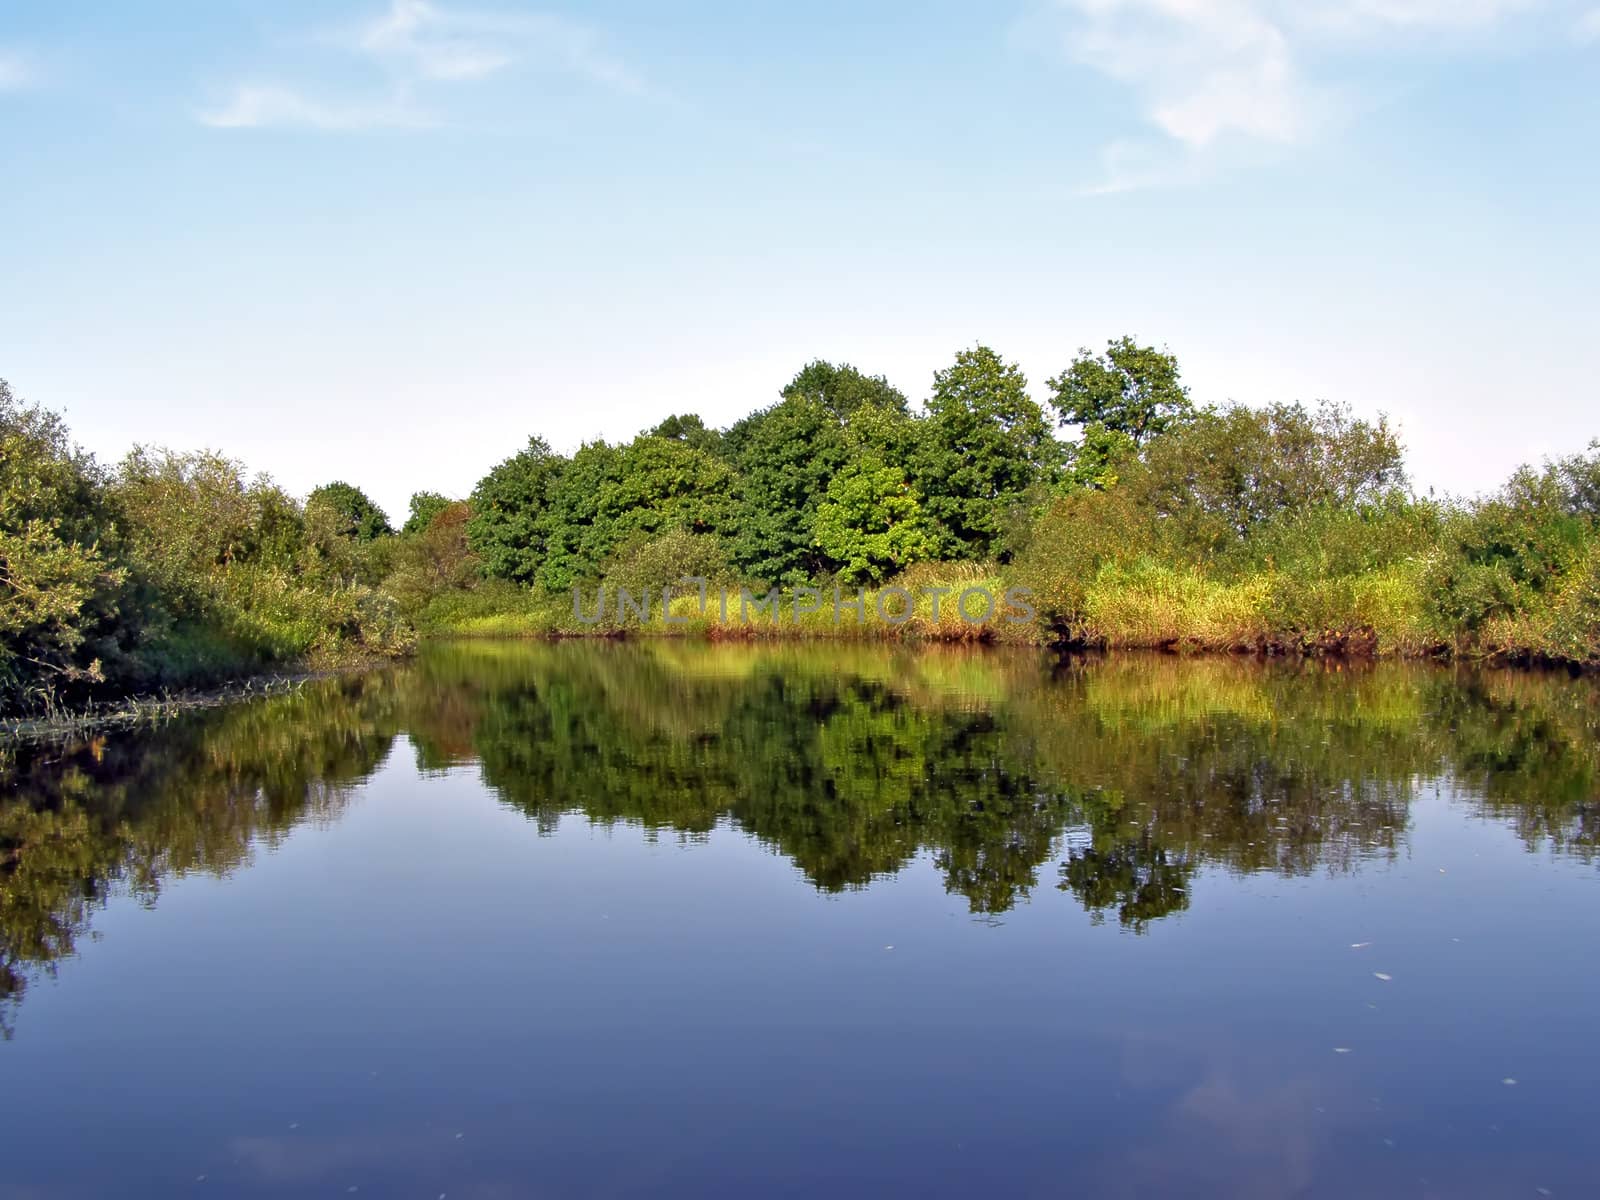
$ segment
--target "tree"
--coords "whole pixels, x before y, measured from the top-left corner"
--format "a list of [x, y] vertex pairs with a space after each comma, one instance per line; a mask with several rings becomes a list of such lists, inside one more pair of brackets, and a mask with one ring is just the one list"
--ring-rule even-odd
[[1026, 503], [1035, 485], [1052, 480], [1060, 462], [1060, 450], [1042, 409], [1028, 396], [1025, 378], [1018, 367], [1004, 362], [992, 349], [981, 345], [960, 352], [952, 366], [936, 373], [914, 474], [930, 515], [939, 523], [945, 554], [981, 559], [1006, 548], [998, 543], [1011, 510]]
[[439, 513], [451, 506], [453, 502], [447, 497], [437, 492], [419, 491], [411, 496], [409, 502], [409, 515], [401, 531], [405, 535], [415, 535], [425, 530]]
[[547, 511], [539, 532], [547, 552], [537, 578], [547, 590], [559, 592], [597, 576], [602, 562], [616, 544], [613, 533], [599, 511], [601, 493], [619, 478], [622, 467], [620, 450], [602, 440], [581, 445], [560, 473], [550, 492]]
[[361, 542], [369, 542], [394, 532], [385, 514], [360, 488], [342, 481], [336, 481], [314, 489], [307, 498], [306, 507], [308, 511], [317, 508], [325, 508], [333, 515], [335, 531]]
[[183, 453], [142, 446], [131, 451], [119, 466], [112, 488], [125, 522], [127, 537], [140, 574], [151, 580], [180, 611], [204, 600], [219, 569], [242, 564], [291, 572], [299, 565], [304, 541], [304, 519], [301, 507], [266, 475], [248, 477], [242, 464], [214, 451]]
[[904, 394], [894, 387], [882, 376], [867, 376], [849, 364], [833, 364], [819, 359], [811, 362], [801, 369], [781, 393], [783, 400], [808, 400], [821, 405], [840, 420], [847, 420], [865, 404], [903, 413], [908, 410], [908, 402]]
[[735, 477], [729, 465], [714, 455], [681, 442], [648, 435], [636, 439], [622, 451], [617, 474], [600, 490], [597, 523], [607, 543], [593, 547], [602, 560], [624, 541], [681, 528], [692, 533], [721, 533], [729, 523]]
[[1051, 402], [1064, 425], [1099, 426], [1126, 435], [1136, 448], [1185, 419], [1194, 411], [1186, 388], [1182, 385], [1176, 357], [1165, 351], [1139, 346], [1127, 336], [1108, 342], [1107, 352], [1101, 357], [1084, 348], [1065, 371], [1046, 382], [1052, 394]]
[[718, 430], [706, 428], [702, 418], [695, 414], [681, 414], [671, 416], [647, 432], [647, 436], [655, 437], [684, 444], [696, 449], [720, 454], [722, 437]]
[[56, 414], [16, 402], [4, 381], [0, 381], [0, 712], [20, 703], [28, 691], [101, 679], [104, 657], [114, 649], [109, 631], [126, 573], [102, 538], [114, 536], [115, 525], [98, 467], [70, 443], [64, 424]]
[[623, 448], [596, 441], [581, 447], [552, 480], [538, 514], [522, 536], [528, 576], [506, 576], [527, 583], [536, 578], [549, 591], [563, 591], [580, 582], [593, 579], [621, 545], [679, 528], [696, 533], [717, 533], [728, 527], [735, 483], [732, 467], [717, 455], [679, 441], [646, 434]]
[[939, 548], [937, 534], [903, 468], [896, 468], [869, 454], [852, 460], [831, 481], [815, 519], [816, 547], [835, 565], [843, 582], [877, 582], [913, 563], [931, 558]]
[[747, 575], [773, 583], [798, 583], [813, 577], [821, 566], [812, 530], [815, 514], [830, 481], [848, 459], [843, 428], [835, 414], [820, 401], [796, 395], [752, 417], [730, 430], [730, 439], [738, 448], [738, 519], [732, 550], [735, 561]]
[[1278, 515], [1324, 508], [1351, 508], [1378, 500], [1405, 482], [1401, 444], [1384, 417], [1372, 422], [1353, 418], [1347, 408], [1326, 404], [1312, 411], [1299, 404], [1279, 404], [1256, 410], [1236, 405], [1218, 412], [1202, 412], [1180, 429], [1150, 443], [1128, 482], [1141, 505], [1180, 531], [1186, 544], [1208, 552], [1232, 541], [1245, 538]]
[[[466, 532], [472, 511], [467, 503], [446, 501], [421, 528], [405, 537], [397, 548], [392, 572], [384, 582], [384, 589], [397, 600], [407, 614], [414, 615], [421, 611], [431, 599], [442, 594], [469, 590], [482, 580], [481, 563], [469, 546]], [[418, 509], [413, 497], [413, 517]]]
[[1109, 342], [1103, 357], [1083, 348], [1067, 369], [1046, 383], [1061, 424], [1081, 427], [1081, 439], [1071, 447], [1069, 478], [1079, 486], [1104, 488], [1115, 482], [1122, 465], [1150, 439], [1189, 420], [1194, 411], [1186, 389], [1182, 384], [1176, 357], [1165, 351], [1139, 346], [1127, 336]]
[[496, 466], [477, 484], [472, 497], [472, 515], [466, 526], [471, 549], [482, 558], [484, 571], [490, 576], [527, 584], [535, 579], [546, 557], [548, 531], [546, 517], [553, 493], [568, 463], [541, 438], [533, 435], [525, 449]]

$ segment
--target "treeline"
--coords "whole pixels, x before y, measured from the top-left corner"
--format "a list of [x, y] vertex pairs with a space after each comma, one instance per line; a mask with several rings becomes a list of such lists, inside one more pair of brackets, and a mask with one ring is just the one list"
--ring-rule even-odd
[[96, 698], [214, 683], [276, 666], [323, 666], [409, 650], [415, 636], [395, 601], [375, 586], [389, 572], [383, 560], [393, 540], [386, 522], [350, 520], [352, 489], [321, 488], [302, 503], [263, 476], [249, 477], [239, 463], [216, 454], [137, 449], [109, 470], [75, 447], [58, 415], [18, 402], [0, 380], [0, 712], [49, 711]]
[[[1027, 585], [1039, 596], [1040, 625], [1026, 636], [1068, 644], [1369, 653], [1460, 653], [1579, 664], [1600, 663], [1600, 449], [1518, 474], [1490, 498], [1462, 504], [1413, 495], [1393, 429], [1332, 406], [1197, 407], [1171, 354], [1126, 338], [1075, 356], [1034, 400], [1022, 372], [986, 346], [961, 351], [918, 406], [881, 377], [817, 360], [800, 370], [771, 405], [719, 430], [692, 413], [672, 416], [627, 443], [590, 442], [565, 456], [538, 437], [490, 471], [464, 500], [419, 491], [400, 530], [354, 485], [331, 483], [301, 502], [227, 458], [139, 449], [111, 470], [75, 450], [58, 418], [0, 391], [0, 703], [11, 709], [211, 680], [275, 664], [332, 662], [407, 650], [415, 629], [428, 633], [577, 632], [569, 589], [605, 583], [638, 591], [696, 575], [727, 586], [874, 585], [907, 579]], [[921, 612], [905, 626], [866, 622], [867, 635], [974, 636]], [[700, 631], [749, 635], [698, 613]]]
[[[1123, 337], [1098, 354], [1084, 349], [1045, 385], [1045, 404], [1033, 400], [1022, 372], [986, 346], [960, 352], [918, 408], [883, 378], [820, 361], [802, 368], [773, 404], [720, 431], [692, 414], [674, 416], [623, 446], [593, 442], [564, 457], [537, 438], [491, 471], [447, 517], [452, 539], [413, 566], [396, 592], [423, 628], [490, 633], [573, 629], [567, 589], [602, 581], [639, 591], [688, 575], [758, 588], [799, 583], [1031, 586], [1042, 603], [1034, 638], [1066, 644], [1376, 654], [1456, 654], [1575, 664], [1600, 663], [1600, 449], [1518, 473], [1486, 500], [1456, 503], [1415, 495], [1407, 484], [1402, 446], [1386, 420], [1362, 421], [1336, 405], [1195, 406], [1173, 355]], [[868, 620], [867, 635], [966, 637], [972, 630], [921, 611], [904, 627]], [[751, 631], [691, 612], [698, 630], [746, 637]], [[838, 634], [852, 630], [816, 620], [810, 630]], [[983, 637], [1015, 636], [994, 626]]]

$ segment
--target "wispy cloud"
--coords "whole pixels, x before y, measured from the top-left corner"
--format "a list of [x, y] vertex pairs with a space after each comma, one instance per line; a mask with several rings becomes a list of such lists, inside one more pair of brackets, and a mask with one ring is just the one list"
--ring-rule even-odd
[[332, 131], [348, 131], [387, 128], [426, 128], [436, 123], [431, 117], [414, 109], [402, 97], [377, 103], [332, 102], [310, 98], [289, 88], [245, 85], [237, 88], [228, 102], [220, 108], [200, 112], [199, 121], [216, 128], [249, 128], [289, 125]]
[[35, 71], [31, 64], [21, 53], [0, 47], [0, 92], [21, 90], [31, 85], [35, 80]]
[[448, 8], [427, 0], [391, 0], [388, 8], [364, 21], [316, 38], [352, 62], [380, 68], [388, 75], [388, 89], [376, 100], [330, 100], [310, 94], [306, 89], [277, 83], [240, 85], [225, 105], [198, 114], [203, 123], [225, 128], [289, 125], [343, 131], [384, 128], [424, 128], [442, 123], [418, 98], [442, 85], [467, 85], [523, 67], [568, 74], [623, 95], [646, 95], [646, 84], [618, 58], [606, 52], [596, 31], [557, 14], [502, 12]]
[[1580, 43], [1587, 44], [1600, 42], [1600, 7], [1596, 7], [1581, 16], [1575, 27], [1575, 34]]
[[1379, 44], [1392, 53], [1407, 34], [1426, 35], [1429, 44], [1480, 37], [1519, 12], [1538, 7], [1543, 0], [1328, 0], [1313, 6], [1294, 0], [1053, 0], [1064, 49], [1070, 59], [1127, 86], [1156, 135], [1149, 145], [1121, 142], [1107, 148], [1108, 181], [1088, 191], [1120, 191], [1189, 175], [1195, 159], [1223, 143], [1294, 145], [1347, 116], [1362, 100], [1327, 63]]
[[547, 13], [506, 13], [445, 9], [427, 0], [393, 0], [387, 12], [356, 30], [349, 40], [350, 48], [397, 65], [426, 80], [465, 81], [484, 78], [523, 62], [560, 68], [615, 90], [638, 94], [645, 90], [643, 82], [618, 59], [604, 51], [596, 32], [567, 18]]

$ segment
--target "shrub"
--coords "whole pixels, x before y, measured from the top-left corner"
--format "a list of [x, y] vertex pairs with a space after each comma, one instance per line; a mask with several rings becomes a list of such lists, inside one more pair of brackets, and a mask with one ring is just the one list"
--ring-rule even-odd
[[636, 538], [618, 550], [604, 567], [604, 581], [609, 590], [624, 589], [636, 597], [647, 591], [655, 593], [684, 579], [703, 578], [712, 586], [735, 583], [736, 577], [722, 540], [714, 535], [692, 533], [681, 528], [651, 537]]

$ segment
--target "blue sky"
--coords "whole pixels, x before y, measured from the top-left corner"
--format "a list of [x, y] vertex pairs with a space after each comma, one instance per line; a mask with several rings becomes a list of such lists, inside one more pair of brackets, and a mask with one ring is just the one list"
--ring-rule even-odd
[[567, 450], [592, 437], [624, 438], [676, 410], [723, 424], [767, 402], [802, 363], [819, 355], [884, 373], [916, 399], [957, 349], [982, 340], [1022, 363], [1036, 392], [1078, 349], [1127, 332], [1175, 350], [1200, 401], [1337, 400], [1400, 422], [1417, 483], [1459, 493], [1493, 487], [1518, 463], [1579, 449], [1599, 434], [1600, 10], [1595, 0], [1096, 0], [668, 4], [629, 0], [551, 7], [497, 1], [5, 0], [0, 18], [0, 372], [22, 396], [65, 410], [79, 439], [108, 459], [138, 442], [224, 449], [299, 491], [340, 476], [365, 487], [395, 515], [419, 487], [459, 494], [534, 432]]

